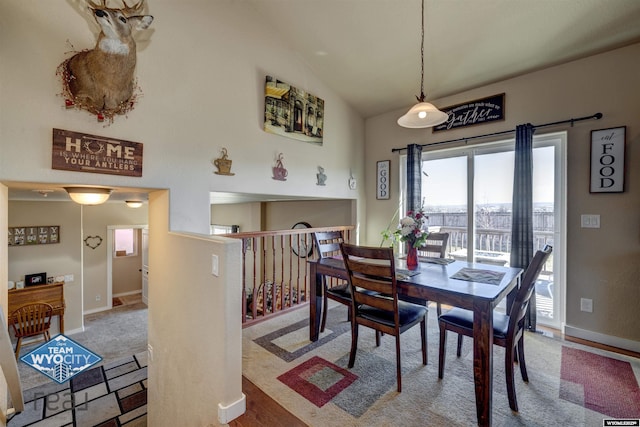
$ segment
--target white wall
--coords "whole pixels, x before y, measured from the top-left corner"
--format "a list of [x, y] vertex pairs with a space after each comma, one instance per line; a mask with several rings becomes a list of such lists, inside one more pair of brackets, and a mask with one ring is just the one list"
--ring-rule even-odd
[[[151, 426], [176, 425], [170, 413], [177, 407], [199, 419], [188, 425], [216, 424], [211, 410], [218, 403], [226, 405], [237, 401], [240, 384], [240, 369], [234, 364], [241, 359], [240, 339], [239, 298], [240, 285], [223, 275], [202, 299], [192, 288], [203, 274], [183, 269], [199, 246], [190, 240], [154, 237], [169, 230], [208, 234], [210, 221], [209, 191], [222, 191], [293, 195], [313, 194], [332, 199], [355, 199], [362, 203], [362, 189], [354, 192], [347, 187], [350, 169], [361, 184], [364, 180], [364, 120], [325, 85], [244, 2], [222, 0], [152, 1], [148, 12], [156, 17], [150, 29], [140, 35], [137, 76], [143, 96], [127, 117], [117, 117], [112, 124], [100, 123], [85, 111], [65, 110], [56, 69], [71, 49], [80, 50], [94, 46], [96, 25], [73, 8], [73, 1], [3, 0], [0, 4], [0, 95], [0, 182], [16, 181], [167, 189], [167, 222], [150, 229], [150, 255], [170, 250], [157, 245], [176, 244], [183, 251], [172, 253], [171, 263], [162, 264], [166, 256], [151, 255], [150, 275], [162, 273], [176, 280], [169, 283], [161, 276], [158, 287], [150, 289], [149, 340], [160, 352], [161, 357], [149, 366], [149, 406]], [[143, 176], [139, 178], [51, 170], [52, 128], [57, 128], [144, 143]], [[320, 147], [262, 131], [264, 84], [267, 73], [325, 100], [324, 146]], [[225, 146], [233, 163], [234, 177], [216, 175], [211, 162]], [[208, 327], [205, 340], [184, 333], [180, 326], [193, 326], [192, 312], [210, 313], [212, 300], [215, 311], [196, 324]], [[289, 171], [287, 182], [271, 180], [271, 167], [277, 154], [283, 153], [285, 166]], [[226, 263], [237, 247], [225, 245], [211, 249]], [[331, 180], [320, 190], [316, 184], [317, 166], [323, 166]], [[218, 371], [213, 382], [195, 374], [212, 365]], [[192, 376], [180, 372], [191, 366], [199, 366]], [[191, 351], [196, 344], [202, 351]]]
[[[242, 364], [241, 299], [241, 241], [234, 239], [189, 235], [167, 232], [169, 199], [167, 192], [155, 192], [150, 196], [149, 230], [150, 252], [148, 341], [154, 355], [149, 359], [148, 426], [207, 426], [217, 424], [219, 406], [236, 408], [244, 405], [241, 387]], [[219, 278], [211, 274], [212, 254], [217, 254], [219, 263]]]
[[[535, 125], [591, 115], [602, 111], [603, 119], [540, 129], [535, 134], [565, 130], [568, 134], [567, 197], [567, 333], [600, 342], [640, 351], [640, 319], [637, 314], [637, 303], [640, 299], [638, 280], [640, 274], [640, 171], [636, 166], [640, 160], [640, 104], [637, 97], [640, 92], [640, 43], [631, 46], [500, 82], [435, 101], [435, 105], [445, 107], [505, 92], [505, 121], [435, 133], [430, 130], [403, 129], [395, 122], [407, 109], [390, 112], [368, 119], [366, 123], [366, 197], [369, 202], [366, 219], [366, 239], [371, 245], [379, 241], [381, 231], [386, 228], [398, 205], [399, 154], [391, 152], [392, 148], [402, 148], [411, 143], [424, 144], [513, 129], [516, 125], [529, 122]], [[589, 194], [590, 154], [590, 136], [592, 130], [626, 126], [626, 158], [625, 193]], [[389, 201], [375, 200], [375, 166], [377, 161], [391, 159], [393, 190]], [[580, 227], [580, 214], [601, 214], [601, 229], [584, 229]], [[580, 312], [580, 297], [593, 299], [593, 313]]]

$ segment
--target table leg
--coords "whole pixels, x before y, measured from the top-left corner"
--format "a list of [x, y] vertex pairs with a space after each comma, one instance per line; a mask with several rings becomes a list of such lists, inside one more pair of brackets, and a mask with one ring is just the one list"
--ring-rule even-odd
[[476, 401], [478, 425], [483, 426], [491, 426], [492, 402], [493, 360], [493, 315], [491, 305], [479, 301], [474, 304], [474, 328], [473, 332], [474, 372]]
[[320, 317], [323, 309], [322, 286], [317, 286], [323, 282], [321, 282], [322, 278], [318, 275], [316, 263], [310, 263], [310, 302], [309, 306], [310, 312], [310, 325], [309, 323], [310, 331], [310, 341], [317, 341], [319, 337], [320, 321]]

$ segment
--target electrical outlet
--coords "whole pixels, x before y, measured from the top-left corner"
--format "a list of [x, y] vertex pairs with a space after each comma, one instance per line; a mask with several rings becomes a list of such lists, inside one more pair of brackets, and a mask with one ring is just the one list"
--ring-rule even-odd
[[593, 312], [593, 303], [592, 299], [582, 298], [581, 297], [580, 303], [580, 307], [581, 311], [586, 312]]
[[72, 274], [68, 274], [64, 276], [64, 280], [66, 283], [73, 282], [74, 280], [74, 275]]
[[95, 300], [97, 301], [101, 301], [101, 294], [100, 296], [99, 294], [95, 296]]

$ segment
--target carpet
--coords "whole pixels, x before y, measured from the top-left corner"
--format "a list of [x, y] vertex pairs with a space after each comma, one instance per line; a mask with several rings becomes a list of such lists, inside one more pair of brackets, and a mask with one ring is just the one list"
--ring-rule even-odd
[[57, 427], [62, 426], [95, 427], [143, 427], [147, 425], [147, 353], [143, 352], [101, 365], [80, 373], [67, 382], [60, 384], [50, 381], [23, 392], [25, 402], [24, 411], [15, 415], [8, 420], [7, 427], [39, 426]]
[[[243, 375], [288, 410], [310, 426], [467, 426], [476, 424], [476, 416], [471, 339], [465, 338], [461, 358], [455, 356], [455, 334], [449, 333], [444, 378], [438, 381], [438, 345], [439, 339], [435, 309], [430, 309], [428, 324], [428, 365], [422, 365], [418, 326], [401, 335], [403, 392], [397, 394], [395, 374], [395, 342], [393, 337], [383, 336], [381, 347], [376, 347], [374, 331], [361, 327], [355, 367], [347, 369], [351, 339], [346, 307], [336, 303], [330, 307], [325, 331], [315, 343], [308, 341], [308, 309], [303, 308], [243, 329]], [[516, 389], [520, 412], [514, 414], [508, 406], [504, 368], [504, 349], [494, 345], [493, 426], [545, 426], [549, 425], [578, 426], [602, 426], [605, 419], [620, 418], [640, 418], [640, 412], [635, 407], [622, 403], [623, 410], [612, 405], [603, 408], [604, 399], [594, 400], [591, 395], [594, 385], [582, 386], [579, 380], [570, 378], [568, 373], [583, 371], [583, 380], [597, 370], [602, 391], [606, 386], [610, 395], [619, 397], [634, 389], [623, 388], [621, 381], [626, 378], [637, 387], [640, 370], [640, 360], [528, 332], [525, 338], [525, 353], [530, 382], [524, 384], [516, 367]], [[574, 349], [594, 360], [614, 360], [607, 367], [584, 370], [584, 363], [568, 358]], [[620, 368], [616, 361], [621, 362], [627, 368]]]

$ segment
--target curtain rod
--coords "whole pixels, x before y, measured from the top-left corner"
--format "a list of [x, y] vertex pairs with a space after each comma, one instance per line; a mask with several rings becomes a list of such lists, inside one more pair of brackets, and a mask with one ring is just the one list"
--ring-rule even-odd
[[[444, 141], [426, 144], [419, 144], [423, 147], [450, 143], [463, 141], [467, 141], [472, 139], [483, 138], [493, 136], [501, 135], [509, 133], [515, 132], [515, 128], [514, 130], [509, 130], [486, 134]], [[571, 123], [571, 127], [576, 122], [586, 120], [594, 119], [598, 120], [604, 117], [602, 113], [598, 112], [590, 116], [586, 116], [578, 118], [573, 118], [565, 120], [533, 126], [534, 129], [567, 123]], [[406, 146], [402, 148], [396, 148], [392, 149], [392, 152], [406, 150]]]

